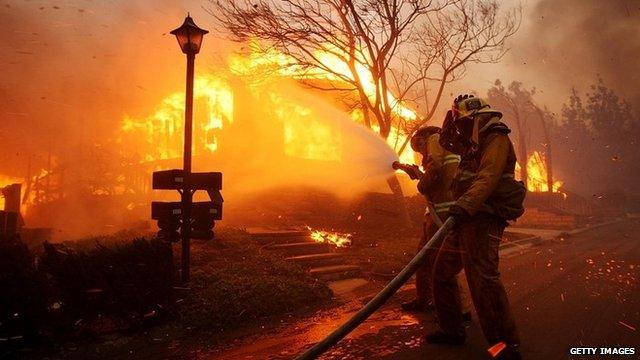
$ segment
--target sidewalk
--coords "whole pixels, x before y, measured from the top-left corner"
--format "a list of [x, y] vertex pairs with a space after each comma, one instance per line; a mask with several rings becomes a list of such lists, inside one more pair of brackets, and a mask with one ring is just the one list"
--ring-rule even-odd
[[517, 252], [528, 248], [539, 243], [556, 239], [563, 236], [571, 236], [576, 235], [605, 226], [635, 218], [634, 216], [627, 215], [629, 216], [594, 224], [590, 224], [573, 230], [561, 229], [548, 229], [532, 228], [512, 226], [508, 227], [508, 231], [514, 233], [528, 234], [532, 236], [516, 241], [502, 243], [500, 247], [501, 256], [508, 256]]
[[[550, 240], [557, 237], [561, 234], [567, 232], [567, 230], [549, 229], [532, 228], [518, 227], [511, 226], [507, 228], [509, 232], [528, 234], [533, 235], [532, 239], [533, 238], [537, 238], [543, 241]], [[527, 240], [528, 239], [523, 239], [519, 241]]]
[[551, 229], [529, 228], [519, 227], [515, 226], [511, 226], [507, 229], [511, 232], [524, 233], [533, 235], [539, 238], [544, 241], [553, 239], [565, 234], [571, 235], [575, 235], [591, 230], [604, 226], [628, 220], [629, 219], [634, 217], [631, 216], [625, 217], [594, 224], [590, 224], [582, 227], [571, 230], [561, 229]]

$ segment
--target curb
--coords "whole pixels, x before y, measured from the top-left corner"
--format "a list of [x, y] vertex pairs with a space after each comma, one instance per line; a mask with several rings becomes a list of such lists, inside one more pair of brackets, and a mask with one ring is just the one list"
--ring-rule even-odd
[[581, 228], [576, 229], [569, 231], [565, 232], [571, 235], [575, 235], [583, 233], [587, 231], [591, 230], [605, 226], [623, 222], [630, 219], [629, 217], [624, 217], [626, 218], [620, 218], [588, 226]]
[[532, 236], [515, 241], [505, 242], [501, 243], [499, 247], [500, 250], [506, 249], [519, 246], [526, 243], [533, 243], [531, 244], [538, 243], [539, 243], [545, 240], [539, 236], [534, 236], [536, 235]]

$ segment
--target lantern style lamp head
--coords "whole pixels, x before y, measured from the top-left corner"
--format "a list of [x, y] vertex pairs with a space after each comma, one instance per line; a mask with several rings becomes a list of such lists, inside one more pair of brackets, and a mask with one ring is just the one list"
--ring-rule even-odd
[[199, 53], [203, 37], [208, 31], [200, 28], [195, 24], [192, 18], [188, 15], [185, 19], [183, 24], [178, 28], [170, 32], [171, 34], [175, 35], [183, 53], [188, 55], [191, 54], [195, 54]]

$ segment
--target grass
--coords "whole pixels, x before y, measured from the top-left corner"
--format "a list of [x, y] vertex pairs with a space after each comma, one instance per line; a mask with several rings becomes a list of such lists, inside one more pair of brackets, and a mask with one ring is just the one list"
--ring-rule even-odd
[[[127, 242], [114, 243], [108, 246], [98, 243], [87, 250], [76, 250], [72, 247], [55, 245], [44, 243], [45, 250], [38, 268], [48, 276], [52, 295], [50, 302], [58, 304], [57, 311], [63, 313], [68, 320], [94, 325], [102, 317], [106, 316], [123, 319], [124, 326], [135, 326], [149, 318], [154, 317], [164, 309], [168, 308], [173, 302], [173, 286], [176, 280], [176, 273], [170, 244], [161, 241], [136, 238]], [[107, 331], [112, 329], [96, 329], [92, 331]]]
[[249, 324], [259, 318], [298, 310], [303, 303], [308, 307], [325, 303], [331, 299], [331, 293], [324, 282], [320, 282], [308, 276], [303, 268], [283, 260], [281, 256], [265, 250], [253, 243], [244, 232], [227, 228], [218, 234], [218, 239], [211, 242], [196, 245], [193, 250], [193, 265], [191, 287], [192, 296], [187, 299], [181, 311], [182, 319], [193, 326], [221, 329], [230, 328]]

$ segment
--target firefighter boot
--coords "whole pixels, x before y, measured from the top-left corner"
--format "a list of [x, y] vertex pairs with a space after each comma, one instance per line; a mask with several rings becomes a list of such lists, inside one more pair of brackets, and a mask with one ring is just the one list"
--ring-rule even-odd
[[403, 311], [412, 312], [430, 312], [434, 310], [434, 306], [432, 302], [431, 301], [427, 302], [423, 302], [418, 299], [414, 299], [414, 300], [400, 304]]

